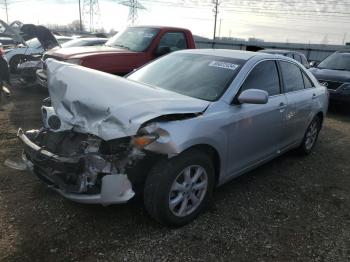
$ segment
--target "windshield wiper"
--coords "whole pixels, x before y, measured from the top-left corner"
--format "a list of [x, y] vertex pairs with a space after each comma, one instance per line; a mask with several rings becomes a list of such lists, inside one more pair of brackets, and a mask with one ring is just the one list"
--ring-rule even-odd
[[130, 50], [130, 48], [126, 46], [119, 44], [115, 44], [112, 46], [116, 46], [127, 49], [128, 50]]

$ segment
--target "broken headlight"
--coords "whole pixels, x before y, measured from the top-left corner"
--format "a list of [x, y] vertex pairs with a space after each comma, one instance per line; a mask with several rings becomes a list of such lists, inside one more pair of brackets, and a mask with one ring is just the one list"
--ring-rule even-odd
[[139, 149], [143, 149], [143, 148], [157, 140], [159, 137], [158, 135], [154, 134], [147, 134], [149, 135], [144, 135], [136, 136], [132, 138], [132, 143], [135, 147]]

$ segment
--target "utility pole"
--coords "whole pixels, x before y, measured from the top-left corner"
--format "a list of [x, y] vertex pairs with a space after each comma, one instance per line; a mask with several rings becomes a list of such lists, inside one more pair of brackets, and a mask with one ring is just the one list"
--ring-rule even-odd
[[79, 18], [80, 32], [84, 31], [83, 30], [82, 17], [81, 4], [81, 0], [79, 0]]
[[8, 12], [8, 5], [7, 0], [4, 0], [6, 15], [7, 19], [7, 23], [9, 23]]
[[213, 38], [212, 47], [213, 49], [215, 44], [216, 32], [217, 18], [218, 14], [219, 0], [213, 0], [214, 5], [214, 9], [213, 10], [215, 18], [214, 25], [214, 31]]
[[346, 41], [347, 33], [344, 33], [343, 41], [343, 45], [347, 44], [346, 43]]

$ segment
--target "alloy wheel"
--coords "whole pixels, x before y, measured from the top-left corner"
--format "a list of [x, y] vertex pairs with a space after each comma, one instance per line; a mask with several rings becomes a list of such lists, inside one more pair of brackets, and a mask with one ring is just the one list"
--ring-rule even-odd
[[319, 128], [319, 122], [315, 119], [311, 124], [308, 129], [306, 134], [305, 147], [308, 150], [310, 150], [314, 145], [317, 139]]
[[195, 211], [199, 206], [202, 202], [206, 194], [208, 186], [208, 176], [206, 170], [201, 166], [197, 165], [193, 165], [188, 167], [181, 171], [174, 181], [171, 187], [169, 197], [169, 207], [171, 211], [175, 216], [179, 217], [183, 217], [189, 215]]

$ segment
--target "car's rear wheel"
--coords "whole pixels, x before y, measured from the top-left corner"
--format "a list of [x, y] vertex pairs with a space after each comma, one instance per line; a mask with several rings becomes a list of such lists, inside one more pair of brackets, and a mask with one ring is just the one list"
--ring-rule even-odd
[[314, 147], [317, 141], [319, 133], [321, 129], [322, 120], [321, 119], [319, 116], [316, 116], [312, 121], [308, 127], [304, 136], [303, 142], [302, 143], [299, 148], [299, 152], [305, 155], [306, 155], [310, 154]]
[[210, 157], [198, 150], [189, 150], [174, 158], [160, 161], [151, 171], [146, 180], [144, 194], [144, 199], [145, 207], [149, 214], [159, 222], [169, 226], [180, 226], [188, 223], [195, 219], [208, 203], [212, 194], [214, 186], [214, 168]]

